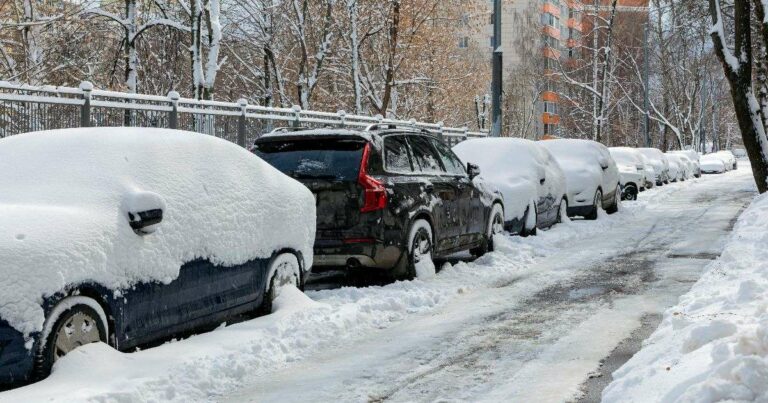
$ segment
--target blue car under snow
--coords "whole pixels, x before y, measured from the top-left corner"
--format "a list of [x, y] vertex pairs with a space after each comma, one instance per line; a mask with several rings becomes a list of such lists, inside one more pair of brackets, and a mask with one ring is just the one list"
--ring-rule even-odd
[[292, 284], [300, 288], [311, 265], [315, 230], [315, 199], [309, 190], [236, 145], [207, 135], [172, 130], [132, 128], [90, 128], [29, 133], [0, 140], [0, 251], [0, 280], [0, 384], [7, 386], [45, 377], [57, 359], [85, 343], [104, 342], [123, 352], [215, 326], [222, 322], [253, 314], [268, 313], [281, 284]]

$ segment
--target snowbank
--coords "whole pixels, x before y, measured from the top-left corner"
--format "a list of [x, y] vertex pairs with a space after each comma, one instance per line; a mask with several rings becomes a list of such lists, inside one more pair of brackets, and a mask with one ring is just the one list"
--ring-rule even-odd
[[768, 247], [768, 194], [757, 198], [739, 219], [721, 257], [710, 265], [707, 271], [688, 293], [682, 296], [677, 305], [667, 310], [660, 326], [644, 344], [644, 348], [614, 374], [614, 380], [603, 392], [604, 402], [675, 402], [768, 401]]
[[[29, 133], [0, 140], [0, 237], [0, 249], [3, 259], [0, 269], [0, 316], [27, 336], [42, 329], [44, 318], [42, 299], [69, 286], [87, 281], [98, 283], [115, 290], [125, 289], [138, 282], [157, 281], [167, 283], [176, 278], [183, 263], [202, 257], [223, 265], [241, 264], [257, 257], [269, 258], [275, 250], [292, 248], [303, 253], [307, 269], [311, 265], [315, 228], [314, 197], [304, 186], [276, 170], [247, 151], [229, 142], [206, 135], [173, 130], [138, 128], [92, 128]], [[148, 208], [165, 208], [163, 220], [152, 235], [139, 236], [130, 227], [127, 213]]]
[[[565, 179], [561, 168], [548, 152], [533, 141], [513, 138], [483, 138], [464, 141], [455, 146], [453, 150], [464, 163], [470, 162], [481, 166], [481, 176], [488, 183], [500, 191], [504, 199], [505, 220], [521, 219], [529, 206], [535, 206], [539, 200], [550, 196], [555, 200], [555, 205], [559, 205], [561, 197], [566, 194]], [[540, 179], [546, 179], [544, 183], [540, 185]]]

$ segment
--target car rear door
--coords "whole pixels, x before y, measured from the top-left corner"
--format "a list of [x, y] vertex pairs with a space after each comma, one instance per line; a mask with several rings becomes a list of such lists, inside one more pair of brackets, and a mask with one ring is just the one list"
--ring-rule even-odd
[[414, 168], [418, 171], [423, 179], [426, 192], [432, 195], [433, 199], [430, 203], [436, 227], [435, 231], [436, 251], [444, 251], [460, 246], [459, 237], [463, 232], [462, 225], [464, 221], [461, 215], [461, 190], [457, 183], [448, 175], [443, 166], [439, 154], [427, 136], [423, 135], [410, 135], [408, 138], [415, 162]]

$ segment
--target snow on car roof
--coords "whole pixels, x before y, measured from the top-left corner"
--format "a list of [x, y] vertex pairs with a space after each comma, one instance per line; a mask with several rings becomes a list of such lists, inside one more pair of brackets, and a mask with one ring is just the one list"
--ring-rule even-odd
[[360, 131], [345, 129], [332, 129], [324, 128], [322, 129], [290, 130], [276, 130], [261, 136], [260, 138], [305, 136], [353, 136], [362, 137], [371, 140], [371, 133]]
[[[315, 228], [315, 206], [313, 196], [303, 185], [284, 175], [248, 151], [232, 143], [208, 135], [165, 129], [131, 128], [83, 128], [28, 133], [0, 139], [0, 208], [0, 250], [4, 259], [0, 269], [0, 317], [27, 336], [42, 329], [44, 318], [41, 300], [73, 284], [91, 281], [117, 291], [144, 281], [170, 282], [177, 277], [182, 263], [202, 258], [223, 265], [241, 264], [256, 258], [268, 258], [278, 249], [291, 248], [301, 252], [306, 263], [311, 262]], [[154, 235], [138, 236], [129, 226], [127, 216], [142, 194], [157, 195], [166, 207], [163, 221]]]

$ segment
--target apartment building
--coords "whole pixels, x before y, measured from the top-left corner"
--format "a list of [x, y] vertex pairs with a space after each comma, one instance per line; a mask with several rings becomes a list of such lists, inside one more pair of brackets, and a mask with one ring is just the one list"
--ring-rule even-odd
[[[535, 123], [531, 128], [529, 137], [536, 138], [546, 135], [563, 135], [561, 127], [561, 107], [566, 101], [563, 96], [565, 89], [558, 74], [563, 70], [568, 71], [578, 66], [583, 57], [590, 57], [582, 52], [582, 41], [591, 41], [592, 18], [588, 13], [594, 13], [595, 0], [502, 0], [502, 47], [504, 54], [505, 83], [514, 82], [522, 67], [527, 70], [533, 70], [538, 74], [529, 81], [531, 88], [528, 102], [535, 114]], [[483, 19], [479, 29], [467, 30], [467, 36], [459, 38], [459, 47], [483, 47], [489, 57], [492, 51], [493, 35], [493, 0], [476, 0], [467, 8], [472, 10], [467, 21], [481, 14]], [[642, 24], [647, 20], [648, 0], [619, 0], [617, 8], [617, 20], [622, 26], [622, 31], [628, 31], [642, 40]], [[596, 0], [602, 18], [610, 8], [611, 0]], [[485, 12], [478, 12], [478, 6]], [[473, 26], [468, 21], [466, 26]], [[521, 92], [515, 91], [518, 97]]]

